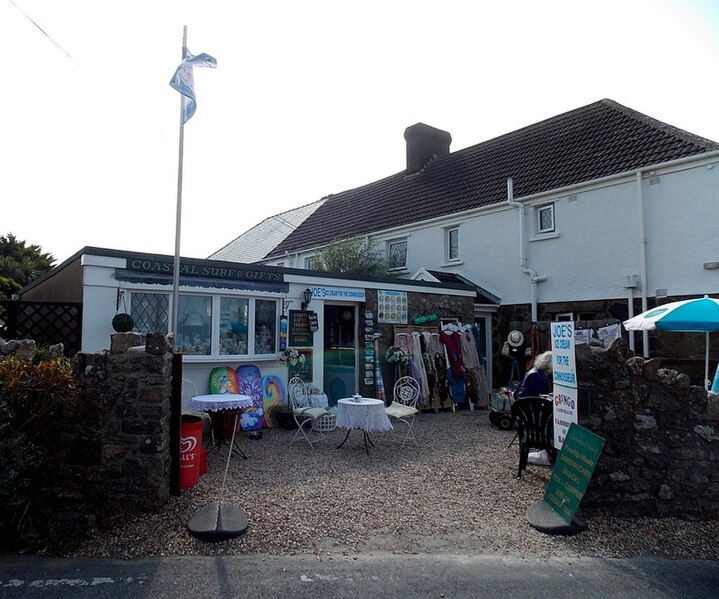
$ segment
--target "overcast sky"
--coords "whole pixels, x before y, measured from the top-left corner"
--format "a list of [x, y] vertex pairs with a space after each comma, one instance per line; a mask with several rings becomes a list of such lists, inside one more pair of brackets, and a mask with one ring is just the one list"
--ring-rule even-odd
[[404, 128], [420, 121], [452, 133], [452, 152], [606, 97], [701, 136], [719, 141], [719, 0], [490, 1], [362, 0], [248, 2], [160, 0], [0, 0], [0, 46], [3, 56], [0, 139], [0, 235], [9, 232], [52, 253], [59, 263], [86, 245], [173, 255], [175, 242], [180, 96], [168, 83], [180, 61], [183, 24], [188, 26], [188, 49], [194, 54], [205, 52], [217, 58], [218, 69], [194, 69], [198, 111], [185, 127], [181, 255], [204, 258], [268, 216], [403, 171], [405, 164]]

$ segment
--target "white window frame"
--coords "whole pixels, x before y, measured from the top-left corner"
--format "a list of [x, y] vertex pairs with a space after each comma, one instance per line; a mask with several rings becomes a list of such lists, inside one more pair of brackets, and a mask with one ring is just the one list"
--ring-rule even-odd
[[[536, 228], [537, 234], [545, 234], [554, 233], [556, 230], [556, 214], [554, 201], [550, 203], [544, 204], [535, 208], [536, 216]], [[551, 227], [542, 227], [542, 214], [546, 211], [550, 211], [551, 217]]]
[[[445, 259], [447, 263], [456, 263], [461, 261], [461, 248], [460, 225], [456, 225], [445, 228]], [[451, 238], [453, 232], [456, 232], [457, 238], [457, 256], [451, 256]]]
[[[179, 295], [195, 296], [205, 298], [209, 297], [211, 301], [210, 342], [211, 349], [209, 354], [183, 354], [183, 360], [194, 362], [222, 362], [235, 361], [240, 362], [270, 360], [276, 360], [278, 356], [281, 307], [280, 300], [274, 297], [239, 295], [235, 295], [224, 293], [191, 293], [183, 292]], [[246, 354], [221, 354], [219, 345], [220, 323], [220, 308], [221, 298], [232, 298], [247, 299], [249, 303], [248, 312], [248, 346]], [[271, 301], [275, 303], [275, 352], [266, 354], [255, 354], [255, 304], [257, 300]], [[129, 289], [130, 296], [129, 301], [131, 306], [132, 293], [164, 295], [170, 295], [165, 292], [142, 289]], [[172, 314], [172, 297], [169, 297], [169, 313]], [[169, 333], [170, 324], [168, 320], [167, 328]]]
[[408, 249], [408, 237], [398, 238], [387, 241], [386, 246], [386, 253], [388, 264], [388, 266], [391, 254], [391, 249], [393, 245], [404, 244], [405, 248], [404, 253], [404, 263], [401, 265], [393, 266], [389, 266], [390, 271], [403, 271], [407, 269]]
[[307, 270], [314, 270], [312, 262], [317, 260], [317, 256], [313, 255], [304, 258], [304, 269]]

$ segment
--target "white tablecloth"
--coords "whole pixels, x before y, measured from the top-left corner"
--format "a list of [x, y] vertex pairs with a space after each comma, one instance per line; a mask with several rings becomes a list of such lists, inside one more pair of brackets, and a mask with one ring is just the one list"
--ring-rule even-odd
[[336, 426], [349, 429], [359, 429], [366, 432], [379, 431], [388, 431], [394, 429], [385, 411], [385, 405], [382, 400], [369, 398], [346, 398], [338, 400], [337, 407], [337, 415]]
[[232, 410], [249, 407], [253, 405], [251, 397], [246, 395], [234, 394], [211, 394], [209, 395], [199, 395], [192, 398], [190, 404], [190, 409], [201, 411], [209, 411]]

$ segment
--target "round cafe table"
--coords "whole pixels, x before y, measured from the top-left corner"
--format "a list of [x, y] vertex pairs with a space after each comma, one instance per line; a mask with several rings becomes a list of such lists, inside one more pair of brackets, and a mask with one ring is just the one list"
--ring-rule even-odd
[[[248, 395], [234, 394], [209, 394], [194, 396], [190, 402], [190, 409], [200, 411], [207, 411], [210, 415], [212, 422], [214, 437], [214, 443], [213, 450], [219, 450], [221, 446], [227, 446], [245, 460], [247, 457], [239, 446], [234, 437], [237, 426], [238, 417], [242, 409], [253, 406], [252, 399]], [[233, 440], [230, 442], [224, 433], [224, 421], [229, 418], [234, 419], [233, 434], [229, 437]]]
[[216, 541], [234, 537], [244, 533], [248, 526], [248, 520], [244, 511], [228, 502], [223, 500], [224, 491], [231, 457], [234, 449], [238, 450], [242, 457], [247, 458], [236, 444], [235, 439], [239, 414], [241, 409], [253, 405], [250, 396], [234, 394], [219, 394], [215, 395], [202, 395], [193, 397], [189, 406], [194, 410], [202, 410], [210, 412], [221, 412], [227, 410], [234, 411], [234, 422], [223, 479], [218, 499], [209, 503], [195, 512], [188, 523], [188, 528], [192, 534], [202, 540]]
[[369, 455], [369, 445], [374, 446], [369, 435], [370, 432], [377, 431], [383, 432], [393, 430], [393, 426], [386, 414], [384, 401], [378, 399], [355, 396], [350, 398], [339, 399], [337, 403], [337, 416], [336, 423], [337, 427], [347, 428], [347, 433], [344, 439], [337, 449], [341, 448], [347, 440], [351, 431], [355, 429], [362, 430], [367, 455]]

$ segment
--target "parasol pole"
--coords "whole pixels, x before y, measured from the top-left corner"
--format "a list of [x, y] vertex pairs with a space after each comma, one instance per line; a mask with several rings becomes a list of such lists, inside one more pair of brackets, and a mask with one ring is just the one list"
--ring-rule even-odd
[[[184, 96], [180, 94], [180, 118], [179, 141], [178, 173], [177, 190], [175, 241], [173, 271], [172, 306], [171, 331], [173, 342], [173, 348], [176, 348], [179, 302], [180, 247], [181, 231], [181, 217], [183, 170], [184, 140], [184, 120], [183, 116], [184, 100]], [[181, 60], [185, 60], [185, 49], [187, 46], [187, 28], [186, 24], [183, 28], [182, 55]]]
[[709, 378], [709, 333], [708, 331], [704, 334], [706, 335], [705, 344], [705, 388], [708, 392], [712, 383]]

